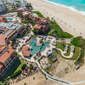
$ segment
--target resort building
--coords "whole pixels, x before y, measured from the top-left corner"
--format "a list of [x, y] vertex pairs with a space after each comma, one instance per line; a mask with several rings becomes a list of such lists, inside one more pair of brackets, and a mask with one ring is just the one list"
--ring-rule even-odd
[[19, 13], [27, 11], [30, 12], [30, 9], [23, 7], [19, 7], [16, 11]]
[[49, 27], [49, 22], [44, 18], [41, 19], [36, 22], [38, 24], [34, 25], [34, 29], [36, 32], [36, 29], [38, 33], [46, 33], [46, 32]]
[[0, 77], [4, 75], [9, 68], [10, 66], [11, 68], [11, 66], [17, 58], [15, 54], [15, 50], [13, 49], [12, 49], [10, 41], [7, 39], [5, 35], [0, 35]]
[[24, 25], [18, 24], [20, 23], [10, 22], [6, 23], [2, 22], [0, 24], [0, 32], [3, 36], [4, 35], [9, 39], [13, 37], [15, 37], [16, 39], [16, 37], [22, 30], [23, 28], [24, 30]]
[[7, 22], [7, 20], [4, 16], [0, 16], [0, 22]]
[[7, 3], [16, 4], [16, 2], [20, 3], [20, 0], [5, 0], [6, 2]]
[[23, 17], [25, 17], [27, 14], [28, 16], [32, 13], [31, 12], [25, 11], [26, 12], [22, 12]]
[[22, 53], [24, 57], [29, 57], [31, 54], [30, 50], [29, 52], [30, 48], [28, 46], [24, 46], [22, 49]]
[[7, 8], [5, 3], [4, 5], [4, 2], [0, 1], [0, 13], [5, 12]]
[[31, 13], [28, 17], [29, 20], [31, 20], [36, 23], [38, 21], [41, 19], [37, 14], [33, 13]]

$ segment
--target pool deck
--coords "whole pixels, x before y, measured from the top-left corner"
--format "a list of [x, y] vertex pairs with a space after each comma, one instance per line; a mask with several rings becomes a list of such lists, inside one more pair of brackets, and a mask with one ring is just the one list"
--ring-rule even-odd
[[[54, 44], [53, 46], [53, 41], [57, 41], [56, 40], [55, 38], [51, 36], [43, 36], [42, 34], [43, 39], [46, 39], [47, 43], [49, 39], [50, 43], [49, 44], [49, 47], [46, 46], [45, 50], [41, 52], [41, 57], [43, 55], [47, 56], [47, 52], [48, 53], [52, 53], [52, 48], [55, 48]], [[18, 50], [21, 46], [22, 48], [23, 43], [24, 45], [27, 38], [28, 39], [30, 37], [30, 33], [29, 36], [25, 36], [25, 37], [19, 39], [20, 42], [18, 47], [16, 48], [16, 52], [17, 52], [23, 57], [25, 57], [21, 54], [23, 53], [18, 51]], [[35, 54], [29, 59], [31, 62], [35, 61], [34, 59], [34, 55], [35, 56], [37, 55]], [[38, 44], [41, 38], [40, 39], [39, 35], [36, 37]], [[31, 47], [29, 43], [27, 46]], [[50, 37], [50, 39], [48, 38]], [[23, 40], [23, 38], [24, 38], [24, 39]], [[50, 52], [49, 51], [50, 49]]]
[[16, 21], [21, 22], [21, 20], [18, 16], [17, 18], [17, 12], [11, 12], [13, 13], [8, 13], [3, 15], [7, 18], [13, 18], [13, 20], [7, 20], [10, 21], [14, 21], [18, 20]]

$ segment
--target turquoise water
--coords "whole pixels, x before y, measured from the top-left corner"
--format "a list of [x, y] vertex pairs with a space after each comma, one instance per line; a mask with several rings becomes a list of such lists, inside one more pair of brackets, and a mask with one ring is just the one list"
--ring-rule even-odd
[[59, 5], [70, 9], [74, 11], [80, 12], [81, 14], [85, 15], [85, 0], [44, 0], [46, 1], [56, 5]]
[[[36, 46], [36, 44], [37, 40], [35, 39], [31, 42], [30, 46], [32, 47], [31, 54], [32, 55], [33, 55], [37, 52], [38, 52], [41, 46]], [[49, 42], [45, 43], [43, 43], [43, 45], [40, 51], [41, 51], [41, 52], [45, 50], [46, 46], [49, 45]]]
[[27, 3], [23, 1], [21, 1], [22, 4], [27, 5]]
[[13, 18], [5, 18], [9, 21], [13, 20]]

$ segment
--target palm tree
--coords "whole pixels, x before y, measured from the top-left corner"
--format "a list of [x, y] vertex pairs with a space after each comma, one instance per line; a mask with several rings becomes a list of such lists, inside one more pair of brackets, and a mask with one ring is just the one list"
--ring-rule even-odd
[[49, 20], [49, 17], [47, 17], [47, 20]]

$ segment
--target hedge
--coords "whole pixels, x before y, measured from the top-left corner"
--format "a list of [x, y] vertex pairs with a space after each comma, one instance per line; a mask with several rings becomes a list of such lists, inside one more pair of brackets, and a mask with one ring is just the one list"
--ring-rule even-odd
[[11, 75], [10, 74], [10, 78], [13, 78], [20, 74], [21, 74], [22, 71], [20, 70], [16, 72]]
[[20, 68], [23, 70], [26, 68], [26, 64], [25, 64]]

